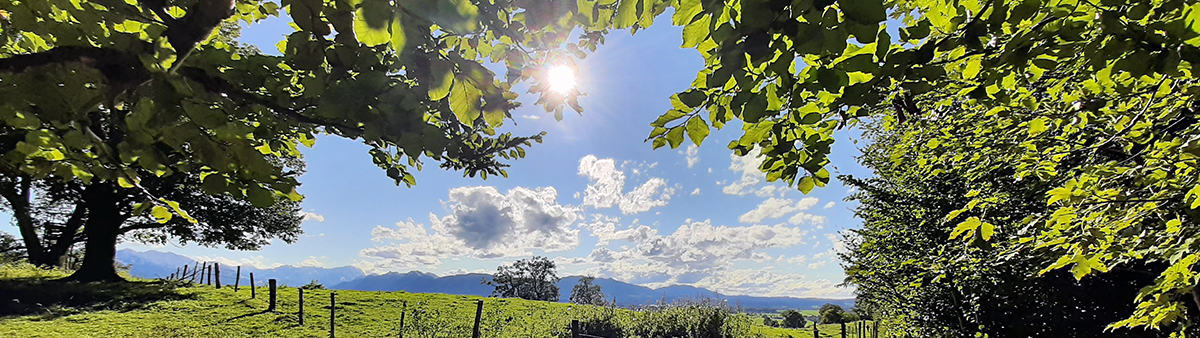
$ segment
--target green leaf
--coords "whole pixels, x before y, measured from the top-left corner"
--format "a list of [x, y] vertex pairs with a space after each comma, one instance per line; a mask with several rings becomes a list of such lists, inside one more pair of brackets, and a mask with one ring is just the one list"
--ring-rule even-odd
[[977, 217], [971, 217], [966, 220], [958, 224], [955, 229], [951, 232], [950, 239], [954, 239], [965, 232], [974, 231], [978, 229], [982, 224], [981, 220]]
[[670, 130], [664, 137], [669, 144], [672, 149], [678, 148], [678, 146], [682, 143], [683, 139], [684, 128], [677, 127]]
[[122, 176], [117, 178], [117, 182], [120, 187], [125, 188], [132, 188], [136, 185], [129, 180]]
[[1046, 205], [1051, 205], [1056, 202], [1065, 199], [1069, 198], [1073, 196], [1073, 189], [1066, 187], [1060, 187], [1051, 190], [1047, 193], [1050, 197]]
[[708, 96], [702, 92], [695, 90], [690, 90], [685, 92], [678, 94], [680, 101], [684, 104], [689, 107], [694, 108], [698, 107], [704, 103]]
[[991, 239], [995, 232], [995, 226], [990, 223], [985, 222], [980, 224], [980, 233], [983, 239], [983, 240], [987, 241]]
[[1030, 121], [1028, 125], [1028, 133], [1030, 137], [1036, 136], [1044, 132], [1048, 129], [1046, 122], [1046, 118], [1042, 117], [1038, 118]]
[[152, 209], [151, 213], [152, 217], [154, 217], [158, 223], [167, 223], [173, 216], [169, 209], [160, 205], [155, 205]]
[[700, 146], [702, 142], [710, 133], [709, 127], [701, 117], [697, 116], [689, 119], [686, 126], [688, 135], [695, 145]]
[[815, 182], [812, 176], [805, 176], [800, 179], [798, 183], [798, 188], [803, 194], [807, 194], [813, 190], [815, 186]]
[[407, 36], [402, 23], [399, 17], [393, 19], [389, 28], [390, 32], [390, 41], [393, 48], [395, 50], [399, 53], [405, 50], [407, 45]]
[[368, 46], [374, 46], [390, 42], [392, 37], [387, 28], [392, 25], [373, 28], [368, 23], [366, 17], [366, 10], [364, 6], [364, 9], [359, 9], [354, 22], [354, 32], [358, 41]]
[[642, 0], [621, 0], [615, 17], [613, 23], [613, 28], [618, 29], [628, 28], [634, 25], [638, 19], [637, 12], [641, 4], [640, 4]]
[[469, 81], [462, 77], [460, 77], [455, 80], [450, 93], [450, 101], [451, 109], [460, 121], [471, 126], [480, 115], [480, 111], [479, 102], [482, 92], [478, 89]]
[[246, 191], [251, 203], [256, 207], [263, 208], [269, 207], [275, 203], [275, 197], [272, 191], [255, 184], [256, 185], [250, 185]]

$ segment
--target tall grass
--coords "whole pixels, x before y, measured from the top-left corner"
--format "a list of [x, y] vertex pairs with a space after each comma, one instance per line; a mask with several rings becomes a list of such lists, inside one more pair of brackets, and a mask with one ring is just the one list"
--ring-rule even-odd
[[754, 324], [752, 317], [740, 313], [725, 303], [710, 298], [684, 299], [671, 303], [662, 303], [631, 311], [620, 311], [610, 308], [587, 314], [579, 318], [581, 333], [608, 338], [728, 338], [761, 337], [761, 335], [751, 332]]

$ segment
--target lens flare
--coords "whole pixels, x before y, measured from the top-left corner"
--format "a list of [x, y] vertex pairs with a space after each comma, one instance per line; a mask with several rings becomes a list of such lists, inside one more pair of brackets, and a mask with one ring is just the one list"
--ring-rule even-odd
[[561, 94], [566, 94], [575, 87], [576, 83], [574, 73], [570, 68], [564, 65], [560, 65], [552, 68], [548, 74], [548, 80], [550, 89]]

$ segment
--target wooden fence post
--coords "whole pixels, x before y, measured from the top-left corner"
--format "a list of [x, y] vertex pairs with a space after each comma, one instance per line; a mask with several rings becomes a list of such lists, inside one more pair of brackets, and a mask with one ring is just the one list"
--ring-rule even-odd
[[201, 263], [200, 262], [196, 262], [196, 263], [193, 267], [193, 271], [192, 275], [190, 279], [194, 282], [199, 283], [200, 279], [199, 281], [197, 278], [199, 274], [200, 265]]
[[813, 334], [814, 338], [815, 338], [819, 337], [818, 322], [816, 321], [813, 322], [814, 325], [813, 330]]
[[331, 291], [330, 296], [330, 337], [333, 338], [335, 337], [335, 306], [336, 302], [335, 301], [335, 292]]
[[304, 324], [304, 289], [300, 288], [302, 289], [298, 289], [299, 293], [299, 325], [303, 326]]
[[479, 299], [477, 302], [477, 310], [475, 318], [474, 327], [472, 338], [480, 338], [481, 330], [480, 331], [481, 318], [484, 301]]
[[235, 285], [234, 287], [235, 293], [239, 290], [240, 280], [240, 266], [237, 266], [237, 269], [235, 279]]
[[220, 289], [221, 287], [220, 272], [220, 268], [219, 263], [214, 263], [215, 283], [217, 289]]
[[182, 269], [182, 274], [179, 275], [180, 279], [179, 277], [180, 281], [181, 281], [185, 280], [187, 275], [188, 270], [188, 266], [185, 264]]
[[208, 265], [206, 264], [205, 272], [203, 277], [206, 285], [212, 285], [212, 265]]
[[844, 321], [840, 323], [841, 330], [841, 338], [847, 338], [846, 324]]
[[571, 332], [572, 338], [580, 338], [579, 320], [572, 320], [571, 325]]
[[250, 286], [252, 295], [251, 299], [254, 299], [256, 296], [256, 286], [254, 282], [254, 275], [251, 271], [249, 274], [250, 282]]
[[273, 312], [276, 307], [276, 298], [277, 284], [276, 279], [268, 279], [269, 289], [269, 303], [268, 312]]
[[400, 327], [399, 338], [403, 338], [403, 333], [404, 327], [405, 317], [407, 310], [407, 301], [404, 301], [400, 320]]

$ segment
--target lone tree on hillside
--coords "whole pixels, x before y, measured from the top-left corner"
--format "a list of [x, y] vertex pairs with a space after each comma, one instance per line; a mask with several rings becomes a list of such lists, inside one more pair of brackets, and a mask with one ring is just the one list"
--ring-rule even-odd
[[545, 257], [535, 256], [533, 258], [519, 260], [510, 266], [500, 266], [490, 282], [484, 279], [483, 283], [495, 287], [492, 296], [497, 297], [547, 301], [558, 301], [560, 297], [559, 287], [555, 284], [561, 279], [556, 274], [556, 264]]
[[574, 304], [597, 305], [606, 305], [605, 295], [602, 291], [602, 287], [593, 283], [595, 278], [591, 276], [586, 276], [581, 278], [577, 284], [572, 289], [569, 301]]
[[802, 328], [806, 326], [807, 322], [803, 315], [800, 311], [794, 310], [786, 310], [781, 313], [783, 317], [783, 326], [790, 328]]
[[838, 305], [830, 303], [826, 303], [820, 308], [818, 317], [821, 324], [834, 324], [843, 322], [844, 309]]

